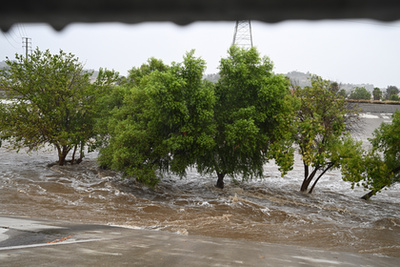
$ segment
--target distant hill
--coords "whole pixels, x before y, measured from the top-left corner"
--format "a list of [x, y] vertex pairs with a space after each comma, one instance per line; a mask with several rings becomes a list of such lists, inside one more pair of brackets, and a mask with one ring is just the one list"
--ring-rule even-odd
[[[296, 71], [293, 71], [288, 73], [284, 75], [289, 78], [293, 86], [298, 86], [303, 87], [312, 85], [311, 84], [310, 80], [311, 75], [308, 71], [308, 73], [304, 73]], [[370, 84], [353, 84], [345, 83], [347, 84], [342, 83], [338, 83], [340, 89], [344, 89], [348, 92], [352, 91], [355, 87], [363, 87], [369, 91], [372, 92], [374, 88], [374, 85]]]
[[[301, 72], [297, 71], [292, 71], [284, 75], [283, 73], [283, 75], [289, 78], [290, 81], [293, 86], [299, 86], [303, 88], [307, 86], [311, 86], [310, 78], [312, 74], [308, 72], [306, 73]], [[374, 85], [370, 84], [359, 84], [339, 83], [339, 85], [340, 89], [344, 89], [348, 92], [350, 92], [356, 87], [363, 87], [367, 89], [368, 91], [372, 92], [374, 88]], [[220, 78], [219, 74], [206, 74], [203, 78], [214, 83], [216, 83], [219, 79]]]

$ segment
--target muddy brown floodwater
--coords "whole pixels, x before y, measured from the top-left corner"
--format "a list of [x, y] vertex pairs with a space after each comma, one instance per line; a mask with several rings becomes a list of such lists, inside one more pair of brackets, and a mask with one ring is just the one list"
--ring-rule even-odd
[[[0, 215], [27, 216], [32, 218], [64, 220], [75, 222], [107, 224], [175, 232], [184, 235], [202, 235], [322, 248], [330, 250], [377, 254], [400, 257], [400, 185], [396, 185], [383, 192], [369, 201], [364, 201], [359, 198], [366, 192], [361, 188], [351, 189], [350, 184], [341, 180], [339, 171], [330, 172], [323, 177], [312, 195], [299, 193], [299, 189], [303, 175], [301, 162], [297, 158], [294, 170], [282, 178], [273, 162], [265, 165], [265, 179], [246, 182], [238, 182], [227, 180], [225, 189], [221, 190], [214, 187], [217, 178], [210, 176], [201, 176], [193, 170], [188, 172], [187, 178], [180, 179], [172, 175], [166, 176], [154, 191], [129, 180], [121, 179], [120, 174], [99, 169], [96, 163], [96, 153], [89, 154], [80, 165], [47, 167], [55, 160], [56, 152], [43, 150], [31, 153], [7, 151], [3, 146], [0, 150]], [[385, 114], [364, 115], [365, 131], [355, 137], [366, 141], [371, 135], [372, 130], [383, 121], [391, 121], [386, 113]]]

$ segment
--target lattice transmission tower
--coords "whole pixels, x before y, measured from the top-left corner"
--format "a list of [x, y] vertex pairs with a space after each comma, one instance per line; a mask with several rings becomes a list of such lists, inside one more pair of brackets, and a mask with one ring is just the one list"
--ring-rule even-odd
[[236, 21], [236, 23], [232, 45], [236, 45], [245, 48], [249, 48], [253, 47], [252, 32], [251, 25], [251, 21], [249, 20], [239, 20], [241, 21]]

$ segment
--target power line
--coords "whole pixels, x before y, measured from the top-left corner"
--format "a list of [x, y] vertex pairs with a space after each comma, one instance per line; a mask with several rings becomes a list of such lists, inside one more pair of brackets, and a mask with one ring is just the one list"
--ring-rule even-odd
[[24, 36], [28, 36], [28, 35], [24, 26], [24, 24], [19, 24], [21, 27], [22, 31], [24, 35]]
[[28, 35], [25, 29], [24, 24], [17, 24], [18, 29], [20, 33], [20, 37], [28, 36]]
[[16, 40], [21, 38], [21, 36], [18, 36], [15, 32], [14, 33], [15, 29], [14, 27], [7, 33], [9, 37], [11, 37], [16, 44], [19, 44], [19, 41]]
[[17, 28], [20, 35], [20, 37], [26, 36], [27, 35], [23, 35], [21, 32], [21, 29], [20, 24], [17, 24]]
[[18, 49], [13, 43], [11, 43], [7, 36], [7, 34], [6, 34], [2, 31], [1, 31], [3, 35], [7, 41], [13, 48]]

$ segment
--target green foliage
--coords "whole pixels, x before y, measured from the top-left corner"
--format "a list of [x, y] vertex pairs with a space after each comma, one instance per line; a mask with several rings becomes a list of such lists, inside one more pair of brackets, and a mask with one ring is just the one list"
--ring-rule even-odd
[[389, 187], [396, 182], [400, 182], [400, 111], [398, 111], [393, 114], [393, 120], [391, 124], [386, 123], [382, 123], [381, 126], [374, 131], [374, 137], [370, 140], [372, 147], [368, 152], [363, 154], [363, 158], [357, 158], [359, 165], [357, 168], [356, 162], [351, 174], [346, 177], [346, 181], [350, 181], [354, 184], [362, 185], [372, 191], [363, 198], [368, 198], [385, 187]]
[[400, 101], [400, 99], [399, 95], [395, 94], [394, 94], [390, 96], [388, 100], [393, 101]]
[[[141, 78], [135, 78], [135, 85], [127, 90], [124, 97], [122, 106], [113, 109], [111, 118], [108, 123], [108, 127], [111, 136], [107, 146], [100, 150], [99, 162], [102, 166], [112, 168], [123, 172], [126, 176], [134, 178], [138, 181], [150, 186], [155, 186], [163, 172], [172, 172], [184, 176], [187, 167], [196, 163], [196, 158], [204, 156], [204, 150], [210, 149], [214, 144], [212, 137], [214, 130], [212, 120], [213, 116], [214, 94], [211, 83], [202, 80], [205, 67], [205, 62], [200, 58], [195, 58], [193, 51], [185, 55], [183, 63], [179, 64], [174, 63], [171, 67], [164, 66], [161, 61], [151, 60], [139, 69], [134, 69], [130, 72], [131, 76]], [[157, 69], [150, 66], [157, 61]]]
[[138, 86], [143, 78], [152, 72], [157, 71], [164, 72], [170, 67], [166, 65], [160, 60], [155, 58], [151, 58], [147, 60], [147, 64], [142, 64], [141, 67], [137, 68], [135, 67], [128, 71], [128, 73], [127, 82], [129, 86]]
[[301, 187], [301, 191], [307, 191], [311, 182], [314, 181], [313, 185], [308, 192], [311, 193], [317, 182], [328, 170], [339, 167], [343, 158], [350, 158], [360, 144], [354, 143], [346, 133], [346, 118], [349, 112], [343, 98], [338, 98], [335, 92], [331, 90], [329, 81], [326, 81], [317, 76], [312, 76], [311, 81], [311, 87], [296, 90], [295, 95], [299, 98], [301, 105], [293, 124], [292, 132], [294, 136], [294, 142], [298, 146], [300, 155], [304, 165], [304, 179]]
[[[263, 171], [263, 165], [270, 157], [284, 155], [284, 151], [279, 152], [276, 146], [276, 153], [272, 154], [271, 145], [283, 138], [277, 134], [280, 123], [279, 115], [287, 109], [285, 99], [289, 92], [287, 80], [283, 76], [272, 74], [273, 64], [267, 57], [261, 58], [255, 47], [248, 50], [232, 46], [229, 50], [229, 56], [220, 61], [220, 78], [215, 89], [216, 99], [215, 112], [215, 121], [217, 129], [215, 136], [216, 146], [210, 151], [208, 156], [203, 158], [198, 164], [200, 172], [211, 173], [215, 171], [219, 178], [218, 187], [223, 187], [223, 176], [228, 175], [234, 177], [239, 175], [244, 179], [255, 177], [262, 177]], [[287, 153], [294, 152], [288, 149]]]
[[331, 85], [331, 90], [334, 92], [332, 93], [338, 94], [340, 89], [340, 85], [336, 82], [332, 82]]
[[371, 93], [368, 91], [363, 87], [357, 87], [350, 93], [349, 98], [349, 99], [360, 100], [370, 100], [371, 98]]
[[347, 93], [345, 89], [340, 89], [337, 94], [339, 97], [346, 98], [347, 97]]
[[275, 157], [281, 165], [283, 172], [292, 167], [293, 150], [289, 142], [285, 142], [284, 137], [289, 137], [284, 127], [289, 127], [291, 108], [289, 95], [288, 84], [285, 78], [272, 73], [272, 64], [268, 58], [261, 58], [255, 49], [243, 50], [233, 46], [229, 51], [229, 57], [221, 60], [220, 73], [221, 78], [216, 85], [203, 79], [206, 62], [200, 58], [195, 58], [193, 51], [187, 54], [181, 64], [173, 63], [171, 67], [163, 65], [161, 61], [151, 59], [139, 68], [132, 69], [128, 78], [129, 82], [123, 87], [127, 88], [121, 106], [116, 105], [107, 113], [111, 116], [104, 128], [108, 129], [110, 138], [104, 142], [105, 146], [100, 151], [99, 161], [102, 166], [118, 170], [144, 184], [155, 186], [164, 172], [172, 172], [184, 177], [187, 167], [194, 166], [201, 173], [216, 173], [221, 180], [226, 175], [240, 175], [245, 179], [254, 176], [262, 177], [263, 165], [269, 158]]
[[395, 86], [388, 86], [386, 90], [386, 94], [385, 96], [386, 100], [393, 100], [397, 101], [398, 97], [398, 95], [400, 92], [400, 90]]
[[373, 93], [373, 100], [381, 100], [382, 98], [383, 93], [382, 92], [379, 88], [375, 87], [377, 88], [374, 88]]
[[110, 121], [115, 113], [124, 106], [124, 98], [128, 91], [129, 91], [129, 87], [125, 84], [118, 86], [114, 86], [108, 89], [106, 94], [104, 94], [98, 99], [97, 106], [97, 114], [94, 125], [94, 130], [97, 134], [92, 141], [90, 149], [93, 150], [104, 147], [108, 145], [109, 137], [109, 133], [113, 130], [109, 128], [110, 124]]
[[300, 102], [298, 98], [290, 94], [285, 96], [284, 101], [283, 107], [280, 113], [276, 115], [278, 125], [274, 131], [272, 139], [273, 141], [270, 145], [270, 151], [269, 149], [270, 159], [273, 158], [278, 166], [282, 177], [287, 174], [288, 171], [292, 170], [294, 163], [294, 154], [295, 150], [293, 146], [293, 138], [294, 126], [293, 121], [295, 121], [295, 118], [300, 107]]
[[53, 145], [58, 150], [59, 164], [64, 165], [66, 156], [72, 149], [81, 148], [81, 156], [83, 156], [83, 146], [96, 134], [93, 127], [97, 111], [96, 103], [98, 98], [108, 89], [115, 78], [115, 73], [101, 70], [95, 83], [89, 81], [90, 73], [84, 71], [82, 66], [72, 54], [67, 54], [62, 51], [54, 56], [48, 51], [42, 52], [37, 48], [27, 59], [21, 55], [16, 55], [16, 61], [6, 60], [9, 70], [3, 70], [0, 79], [0, 87], [7, 88], [7, 97], [11, 102], [7, 104], [2, 104], [0, 112], [0, 138], [8, 140], [11, 148], [19, 149], [25, 147], [31, 150], [39, 148], [47, 144]]

